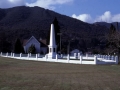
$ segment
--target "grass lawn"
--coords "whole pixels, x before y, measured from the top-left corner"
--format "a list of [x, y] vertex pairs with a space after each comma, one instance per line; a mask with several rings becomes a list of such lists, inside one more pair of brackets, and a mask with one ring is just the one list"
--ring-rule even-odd
[[15, 59], [4, 58], [0, 57], [0, 90], [120, 90], [120, 65], [81, 65], [69, 64], [44, 62], [30, 61], [15, 60]]

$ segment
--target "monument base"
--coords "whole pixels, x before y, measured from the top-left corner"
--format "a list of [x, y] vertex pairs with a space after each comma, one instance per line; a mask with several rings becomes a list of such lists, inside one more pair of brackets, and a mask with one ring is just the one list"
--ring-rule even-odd
[[48, 53], [50, 54], [46, 54], [48, 59], [57, 59], [55, 58], [61, 59], [62, 57], [58, 54], [53, 53], [55, 54]]

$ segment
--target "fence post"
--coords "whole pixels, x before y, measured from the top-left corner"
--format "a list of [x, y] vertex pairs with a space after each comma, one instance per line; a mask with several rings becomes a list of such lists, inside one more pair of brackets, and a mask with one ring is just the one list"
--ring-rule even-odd
[[96, 56], [99, 58], [98, 53]]
[[29, 61], [30, 54], [29, 56], [29, 52], [27, 57]]
[[80, 57], [80, 64], [82, 64], [82, 54]]
[[6, 57], [8, 57], [8, 51], [6, 54]]
[[102, 55], [102, 59], [104, 59], [104, 55]]
[[58, 59], [58, 55], [56, 53], [56, 62]]
[[105, 55], [105, 59], [107, 60], [107, 55]]
[[80, 59], [80, 53], [78, 53], [78, 59]]
[[20, 53], [20, 58], [21, 60], [22, 53]]
[[40, 57], [40, 54], [38, 52], [38, 57]]
[[102, 60], [103, 59], [103, 55], [101, 55]]
[[29, 57], [31, 57], [31, 53], [29, 53]]
[[97, 64], [97, 58], [98, 57], [94, 56], [94, 63]]
[[111, 60], [114, 60], [114, 56], [111, 56]]
[[2, 57], [2, 53], [1, 51], [1, 55]]
[[106, 59], [106, 55], [104, 55], [104, 59]]
[[61, 54], [61, 58], [63, 58], [63, 54]]
[[99, 58], [99, 54], [97, 54], [97, 58]]
[[48, 58], [46, 53], [45, 57], [47, 62], [47, 58]]
[[38, 59], [38, 54], [36, 54], [36, 59]]
[[104, 59], [104, 55], [102, 55], [103, 60]]
[[115, 64], [118, 64], [118, 56], [115, 56]]
[[12, 51], [11, 53], [11, 58], [12, 56]]
[[103, 55], [101, 55], [102, 60], [103, 59]]
[[74, 53], [74, 56], [76, 60], [76, 55], [78, 54]]
[[100, 53], [99, 58], [101, 58], [101, 54]]
[[108, 55], [104, 56], [106, 57], [106, 60], [108, 60]]
[[15, 54], [13, 52], [13, 57], [15, 57]]
[[68, 53], [67, 58], [69, 64], [70, 57]]
[[88, 58], [88, 54], [86, 54], [86, 58]]
[[108, 57], [108, 60], [110, 60], [110, 54]]

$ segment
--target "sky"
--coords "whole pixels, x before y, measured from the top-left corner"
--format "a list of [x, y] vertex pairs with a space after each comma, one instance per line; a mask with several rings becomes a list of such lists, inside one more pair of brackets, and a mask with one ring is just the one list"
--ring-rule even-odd
[[107, 23], [116, 22], [120, 22], [120, 0], [0, 0], [0, 8], [9, 8], [17, 6], [24, 6], [22, 5], [32, 7], [37, 6], [42, 7], [46, 9], [49, 9], [61, 14], [69, 16], [73, 18], [75, 18], [88, 23], [101, 22], [109, 22]]

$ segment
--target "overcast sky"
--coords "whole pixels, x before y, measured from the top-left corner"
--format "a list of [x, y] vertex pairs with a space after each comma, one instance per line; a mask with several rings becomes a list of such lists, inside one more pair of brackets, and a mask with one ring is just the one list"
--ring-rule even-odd
[[18, 6], [23, 6], [23, 5], [32, 7], [37, 6], [42, 7], [48, 9], [50, 9], [61, 14], [63, 14], [71, 17], [76, 18], [85, 22], [91, 23], [95, 22], [99, 22], [103, 21], [108, 22], [120, 22], [120, 9], [119, 11], [120, 5], [120, 0], [0, 0], [0, 8], [8, 8]]

